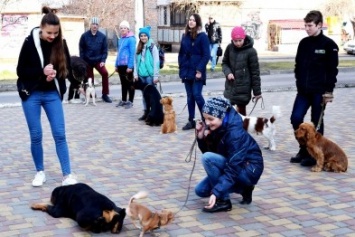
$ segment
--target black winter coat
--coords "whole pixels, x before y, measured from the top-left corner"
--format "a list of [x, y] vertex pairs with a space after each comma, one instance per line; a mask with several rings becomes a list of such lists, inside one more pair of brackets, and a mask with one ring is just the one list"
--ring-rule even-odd
[[[55, 84], [55, 80], [48, 82], [46, 80], [46, 76], [43, 72], [44, 65], [43, 56], [37, 49], [36, 45], [40, 48], [40, 39], [39, 34], [41, 28], [37, 27], [32, 30], [30, 34], [25, 40], [22, 46], [18, 60], [17, 71], [18, 78], [18, 82], [22, 82], [24, 86], [30, 93], [35, 90], [41, 90], [39, 89], [50, 90], [58, 90]], [[65, 78], [57, 78], [59, 86], [60, 94], [62, 100], [67, 88]], [[68, 48], [65, 40], [63, 40], [64, 52], [66, 57], [67, 63], [67, 68], [69, 73], [71, 72], [70, 61], [70, 56]]]
[[298, 92], [303, 94], [312, 93], [319, 93], [323, 94], [326, 92], [333, 92], [337, 79], [336, 77], [338, 73], [338, 47], [334, 41], [321, 33], [317, 36], [310, 36], [301, 40], [298, 47], [296, 57], [295, 71], [296, 84]]
[[[226, 77], [225, 86], [224, 96], [229, 99], [232, 104], [242, 105], [246, 105], [250, 102], [251, 98], [251, 90], [255, 96], [261, 95], [261, 84], [259, 63], [258, 58], [257, 51], [253, 47], [254, 41], [250, 36], [246, 36], [243, 46], [241, 48], [237, 48], [232, 42], [228, 45], [225, 51], [222, 62], [222, 68], [223, 72]], [[234, 76], [235, 80], [231, 81], [226, 78], [231, 72]]]

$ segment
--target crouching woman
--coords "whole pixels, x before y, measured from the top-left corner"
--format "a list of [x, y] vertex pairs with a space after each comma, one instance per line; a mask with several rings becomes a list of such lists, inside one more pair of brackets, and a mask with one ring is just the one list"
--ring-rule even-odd
[[210, 197], [208, 205], [203, 208], [203, 212], [211, 212], [229, 211], [233, 208], [230, 199], [230, 193], [240, 193], [244, 199], [239, 203], [244, 204], [250, 204], [252, 201], [252, 193], [264, 169], [262, 153], [258, 145], [251, 135], [243, 129], [243, 122], [241, 117], [233, 108], [228, 100], [222, 96], [208, 99], [203, 107], [203, 116], [206, 123], [200, 122], [196, 124], [196, 133], [198, 145], [202, 153], [202, 163], [207, 175], [195, 188], [196, 194], [201, 197]]

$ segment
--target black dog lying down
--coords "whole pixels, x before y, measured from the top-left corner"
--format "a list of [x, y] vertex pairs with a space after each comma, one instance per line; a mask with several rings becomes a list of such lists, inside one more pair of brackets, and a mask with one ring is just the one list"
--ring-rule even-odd
[[150, 84], [144, 83], [142, 80], [138, 79], [139, 80], [135, 81], [133, 85], [135, 89], [138, 89], [142, 91], [143, 96], [146, 103], [147, 110], [145, 112], [145, 117], [146, 117], [145, 121], [147, 125], [154, 126], [159, 126], [163, 123], [164, 117], [163, 108], [161, 103], [160, 102], [161, 96], [159, 92], [155, 86]]
[[124, 219], [126, 215], [125, 209], [119, 208], [109, 199], [105, 196], [99, 193], [84, 183], [79, 183], [77, 184], [57, 187], [52, 191], [51, 200], [52, 205], [40, 203], [36, 203], [31, 205], [32, 210], [40, 210], [46, 212], [53, 217], [57, 218], [60, 217], [66, 217], [75, 220], [81, 228], [97, 233], [108, 231], [118, 234], [122, 228]]

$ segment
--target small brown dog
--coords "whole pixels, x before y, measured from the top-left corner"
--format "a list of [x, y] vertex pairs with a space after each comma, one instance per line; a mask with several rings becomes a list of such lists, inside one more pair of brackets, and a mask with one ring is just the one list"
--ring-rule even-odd
[[330, 140], [326, 138], [320, 133], [316, 131], [315, 126], [311, 123], [302, 123], [299, 127], [295, 132], [295, 136], [300, 144], [305, 144], [309, 153], [317, 162], [315, 166], [310, 169], [314, 172], [319, 172], [323, 170], [327, 171], [340, 172], [346, 172], [348, 165], [348, 160], [346, 155], [344, 151], [336, 144]]
[[160, 102], [163, 106], [164, 114], [164, 121], [162, 125], [161, 126], [161, 134], [172, 133], [176, 133], [177, 131], [176, 119], [176, 115], [172, 105], [173, 99], [172, 97], [168, 96], [164, 96], [160, 101]]
[[[149, 231], [152, 233], [155, 229], [159, 229], [161, 226], [165, 226], [172, 222], [174, 216], [172, 212], [167, 210], [164, 210], [160, 212], [154, 212], [156, 213], [151, 212], [148, 208], [140, 204], [132, 202], [136, 199], [139, 199], [147, 197], [147, 192], [141, 191], [130, 198], [128, 206], [126, 210], [126, 214], [131, 220], [134, 226], [142, 230], [139, 237], [143, 237], [144, 234]], [[135, 222], [139, 221], [140, 226]]]

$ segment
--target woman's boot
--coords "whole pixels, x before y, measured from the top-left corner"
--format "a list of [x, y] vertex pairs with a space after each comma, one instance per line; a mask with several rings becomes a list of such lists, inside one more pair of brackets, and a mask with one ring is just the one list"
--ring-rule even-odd
[[255, 186], [253, 185], [254, 186], [249, 186], [244, 189], [241, 195], [242, 195], [243, 199], [240, 203], [241, 204], [250, 204], [252, 201], [252, 193], [254, 189]]

